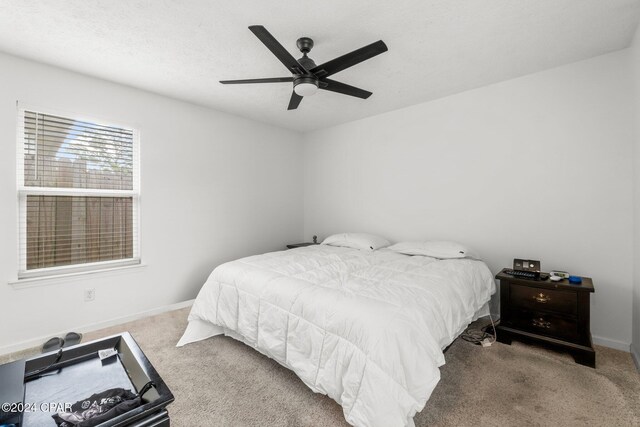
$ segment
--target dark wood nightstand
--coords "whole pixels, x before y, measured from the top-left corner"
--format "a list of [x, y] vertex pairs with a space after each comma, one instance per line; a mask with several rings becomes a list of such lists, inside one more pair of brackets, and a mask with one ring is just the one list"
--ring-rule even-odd
[[590, 330], [590, 294], [595, 291], [592, 280], [584, 276], [580, 285], [569, 284], [567, 279], [557, 282], [546, 280], [528, 280], [514, 277], [505, 273], [506, 268], [495, 276], [500, 282], [500, 323], [496, 327], [498, 341], [507, 344], [511, 344], [512, 339], [537, 342], [569, 351], [577, 363], [595, 368], [595, 357]]
[[305, 243], [288, 244], [286, 245], [287, 249], [291, 249], [309, 246], [318, 244], [319, 243], [303, 242]]

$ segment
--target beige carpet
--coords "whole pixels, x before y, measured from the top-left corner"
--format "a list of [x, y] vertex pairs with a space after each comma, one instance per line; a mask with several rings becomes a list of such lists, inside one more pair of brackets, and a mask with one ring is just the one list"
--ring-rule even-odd
[[[418, 426], [640, 426], [640, 376], [634, 366], [629, 354], [601, 347], [597, 348], [597, 370], [575, 364], [569, 355], [515, 342], [512, 346], [497, 344], [485, 349], [458, 339], [446, 353], [447, 364], [441, 368], [442, 378], [424, 410], [414, 418]], [[241, 343], [229, 338], [219, 336], [180, 348], [174, 346], [185, 328], [188, 309], [183, 309], [87, 334], [83, 342], [124, 331], [130, 331], [175, 395], [176, 401], [168, 406], [173, 426], [346, 426], [341, 407], [329, 398], [312, 392], [290, 371]], [[38, 352], [31, 350], [0, 358], [1, 363]]]

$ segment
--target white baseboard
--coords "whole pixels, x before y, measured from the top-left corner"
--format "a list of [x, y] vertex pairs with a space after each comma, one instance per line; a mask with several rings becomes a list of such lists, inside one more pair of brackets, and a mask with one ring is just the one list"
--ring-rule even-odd
[[[151, 316], [191, 306], [195, 299], [190, 300], [156, 308], [133, 314], [104, 321], [77, 327], [73, 327], [75, 332], [85, 333], [105, 328]], [[56, 333], [52, 333], [21, 342], [0, 347], [0, 355], [3, 355], [35, 347], [40, 346], [48, 339], [53, 336], [63, 336], [69, 331], [63, 331]]]
[[631, 352], [632, 359], [633, 359], [637, 369], [640, 373], [640, 352], [637, 347], [637, 345], [632, 344], [630, 348]]
[[630, 352], [630, 343], [596, 336], [592, 337], [594, 344], [611, 348], [627, 352]]

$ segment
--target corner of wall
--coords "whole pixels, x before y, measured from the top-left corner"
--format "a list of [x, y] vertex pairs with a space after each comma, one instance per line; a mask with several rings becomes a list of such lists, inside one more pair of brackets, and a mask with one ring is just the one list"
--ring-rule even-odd
[[633, 259], [635, 260], [633, 264], [632, 291], [632, 342], [630, 348], [630, 352], [638, 370], [640, 370], [640, 262], [636, 259], [640, 251], [640, 135], [640, 29], [636, 29], [636, 33], [633, 39], [630, 49], [632, 61], [634, 92], [634, 107], [635, 131], [633, 153], [633, 225]]
[[630, 347], [631, 356], [639, 373], [640, 373], [640, 352], [633, 343]]

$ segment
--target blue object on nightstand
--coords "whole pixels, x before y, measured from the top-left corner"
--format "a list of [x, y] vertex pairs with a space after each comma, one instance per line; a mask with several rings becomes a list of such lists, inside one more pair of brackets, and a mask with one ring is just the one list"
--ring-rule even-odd
[[574, 284], [581, 284], [582, 282], [582, 278], [579, 276], [569, 276], [569, 283]]

